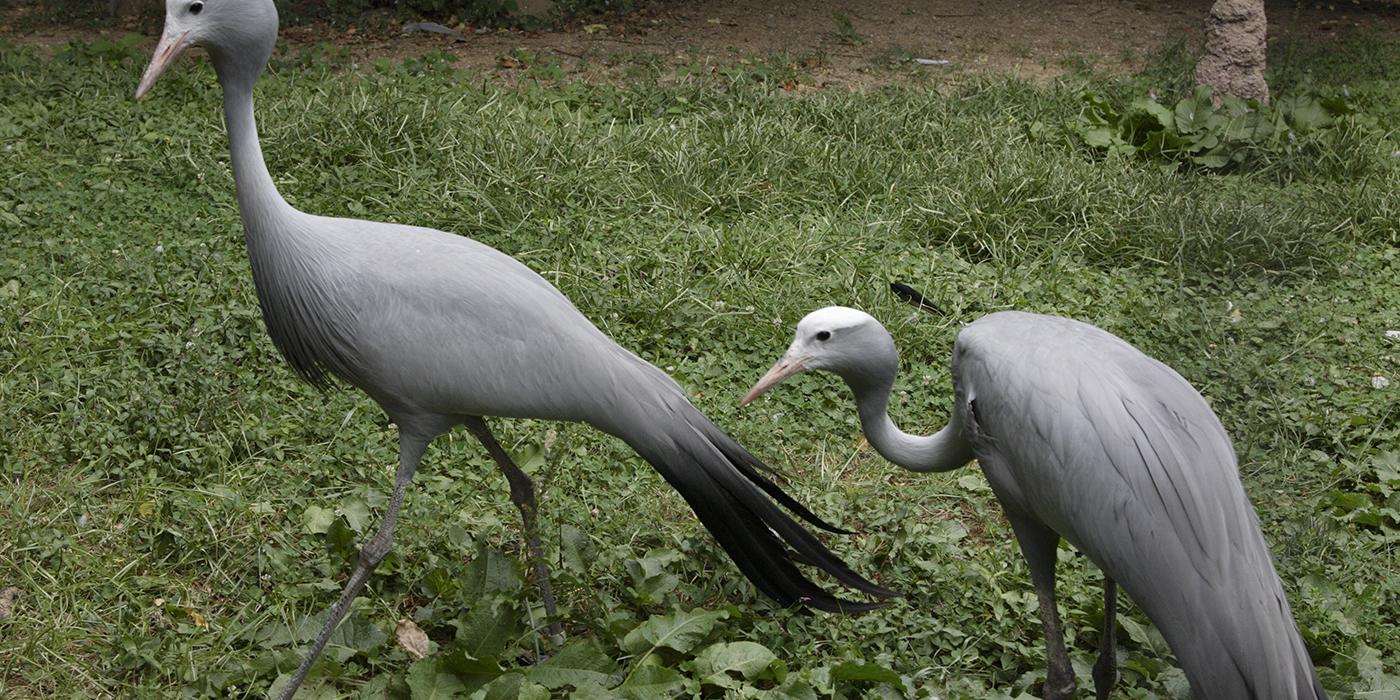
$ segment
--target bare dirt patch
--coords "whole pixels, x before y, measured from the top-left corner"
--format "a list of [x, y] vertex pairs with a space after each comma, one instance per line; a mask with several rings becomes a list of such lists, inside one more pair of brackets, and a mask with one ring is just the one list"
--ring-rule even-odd
[[[1085, 65], [1108, 71], [1133, 69], [1162, 46], [1183, 40], [1196, 51], [1211, 0], [1067, 0], [1061, 3], [1032, 0], [872, 0], [861, 3], [796, 0], [658, 0], [629, 15], [576, 20], [550, 31], [483, 30], [455, 23], [460, 36], [398, 32], [399, 22], [384, 16], [370, 17], [357, 27], [289, 26], [282, 33], [288, 49], [326, 41], [346, 50], [354, 61], [418, 56], [436, 49], [454, 54], [464, 68], [506, 80], [549, 78], [549, 74], [524, 72], [545, 61], [568, 79], [600, 80], [625, 78], [639, 61], [669, 72], [684, 67], [705, 71], [750, 60], [778, 57], [803, 76], [804, 85], [861, 87], [896, 81], [921, 71], [948, 70], [940, 64], [922, 66], [913, 60], [947, 61], [950, 68], [1008, 73], [1034, 79], [1052, 77]], [[1301, 36], [1323, 40], [1355, 28], [1400, 37], [1400, 3], [1389, 0], [1344, 0], [1330, 4], [1271, 3], [1268, 8], [1269, 40]], [[58, 44], [73, 38], [115, 38], [135, 30], [155, 37], [160, 19], [131, 20], [110, 28], [79, 30], [52, 25], [21, 31], [14, 28], [28, 25], [23, 7], [0, 14], [0, 35], [22, 44]]]

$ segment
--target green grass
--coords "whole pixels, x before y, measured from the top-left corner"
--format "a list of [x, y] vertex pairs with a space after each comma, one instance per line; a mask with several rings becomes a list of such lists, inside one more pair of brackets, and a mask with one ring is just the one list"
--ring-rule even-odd
[[[673, 374], [720, 425], [791, 476], [790, 489], [821, 513], [862, 533], [832, 544], [856, 568], [909, 595], [885, 610], [853, 619], [774, 610], [737, 574], [672, 491], [621, 443], [582, 426], [498, 421], [501, 437], [538, 479], [545, 535], [575, 661], [613, 684], [628, 676], [707, 696], [781, 688], [786, 697], [1000, 697], [1032, 692], [1045, 664], [1034, 594], [1001, 512], [975, 468], [932, 477], [901, 472], [861, 447], [850, 399], [830, 376], [801, 377], [745, 411], [735, 400], [786, 346], [794, 322], [810, 309], [833, 303], [862, 306], [887, 323], [903, 352], [895, 418], [913, 432], [940, 426], [950, 399], [947, 359], [958, 325], [992, 310], [1017, 308], [1075, 316], [1115, 332], [1184, 373], [1211, 400], [1239, 447], [1242, 471], [1302, 630], [1334, 697], [1397, 697], [1400, 650], [1400, 463], [1400, 342], [1384, 334], [1400, 327], [1400, 163], [1389, 127], [1310, 162], [1222, 176], [1163, 171], [1150, 161], [1103, 160], [1027, 128], [1074, 117], [1085, 89], [1126, 98], [1182, 81], [1170, 55], [1139, 79], [1075, 76], [1047, 86], [954, 73], [937, 85], [789, 97], [752, 66], [713, 78], [663, 75], [618, 86], [568, 84], [501, 90], [429, 58], [346, 76], [308, 55], [278, 62], [258, 91], [264, 147], [282, 193], [305, 210], [427, 225], [467, 234], [516, 256], [554, 282], [611, 336]], [[73, 46], [52, 57], [0, 45], [0, 587], [20, 588], [13, 616], [0, 622], [0, 694], [6, 697], [257, 696], [298, 661], [298, 642], [339, 589], [358, 542], [374, 529], [391, 480], [395, 436], [373, 403], [351, 390], [323, 395], [298, 383], [265, 337], [250, 280], [211, 70], [185, 62], [141, 104], [128, 99], [146, 58], [130, 45]], [[537, 595], [518, 578], [519, 534], [504, 482], [470, 438], [459, 432], [435, 442], [407, 500], [392, 553], [317, 677], [324, 695], [405, 696], [472, 686], [462, 649], [526, 670], [539, 651]], [[1370, 49], [1309, 79], [1322, 90], [1365, 84], [1363, 107], [1383, 125], [1400, 124], [1398, 47], [1368, 37]], [[1068, 547], [1061, 550], [1061, 607], [1083, 689], [1095, 654], [1099, 575]], [[1184, 681], [1143, 617], [1133, 610], [1124, 624], [1124, 698], [1181, 697]], [[637, 626], [696, 608], [719, 610], [683, 648], [650, 648]], [[566, 693], [557, 673], [497, 679], [492, 698]], [[416, 664], [393, 640], [398, 619], [415, 619], [439, 651]], [[885, 293], [892, 278], [923, 288], [950, 316], [919, 315]], [[752, 665], [718, 677], [709, 665], [720, 652], [745, 652]], [[491, 623], [504, 632], [487, 649], [476, 632]]]

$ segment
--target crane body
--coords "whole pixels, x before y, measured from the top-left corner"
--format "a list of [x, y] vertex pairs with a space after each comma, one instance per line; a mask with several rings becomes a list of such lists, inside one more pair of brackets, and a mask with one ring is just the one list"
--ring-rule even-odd
[[253, 88], [275, 46], [279, 25], [273, 0], [167, 0], [165, 30], [135, 95], [143, 97], [184, 49], [197, 44], [208, 51], [223, 91], [232, 167], [255, 287], [269, 336], [293, 369], [311, 384], [329, 388], [337, 378], [371, 396], [399, 429], [399, 465], [381, 527], [365, 545], [345, 587], [300, 666], [275, 695], [284, 700], [293, 695], [367, 579], [392, 546], [395, 523], [407, 489], [430, 441], [461, 424], [482, 443], [509, 483], [512, 500], [519, 509], [552, 636], [561, 634], [539, 537], [534, 534], [536, 506], [533, 484], [492, 435], [485, 417], [539, 418], [584, 422], [622, 439], [648, 461], [682, 496], [744, 575], [776, 603], [843, 612], [867, 611], [881, 603], [842, 600], [818, 586], [797, 568], [798, 562], [819, 568], [846, 585], [877, 597], [895, 594], [856, 574], [787, 512], [829, 531], [843, 532], [815, 516], [765, 475], [770, 469], [701, 414], [669, 376], [610, 340], [545, 279], [509, 256], [471, 239], [427, 228], [315, 215], [296, 210], [280, 195], [264, 162], [254, 117]]
[[928, 437], [899, 431], [887, 413], [899, 358], [892, 337], [873, 317], [852, 308], [827, 307], [804, 317], [787, 352], [744, 398], [745, 404], [790, 376], [811, 369], [839, 374], [852, 390], [868, 442], [888, 460], [913, 471], [947, 471], [977, 460], [1014, 530], [1037, 592], [1048, 651], [1046, 698], [1073, 698], [1076, 689], [1054, 598], [1056, 550], [1062, 537], [1088, 556], [1105, 573], [1105, 624], [1094, 674], [1097, 697], [1106, 698], [1117, 677], [1114, 649], [1116, 585], [1121, 585], [1163, 633], [1200, 700], [1325, 698], [1293, 618], [1254, 510], [1244, 492], [1230, 438], [1201, 395], [1175, 371], [1100, 328], [1073, 319], [1012, 311], [990, 314], [964, 327], [957, 337], [951, 364], [954, 398], [948, 425]]
[[1003, 312], [981, 318], [960, 332], [953, 355], [953, 373], [957, 380], [956, 408], [966, 427], [964, 435], [1019, 537], [1025, 530], [1034, 542], [1046, 529], [1070, 542], [1131, 596], [1166, 638], [1200, 698], [1310, 698], [1323, 696], [1253, 510], [1243, 489], [1231, 440], [1201, 395], [1178, 373], [1104, 330], [1071, 319], [1016, 312]]

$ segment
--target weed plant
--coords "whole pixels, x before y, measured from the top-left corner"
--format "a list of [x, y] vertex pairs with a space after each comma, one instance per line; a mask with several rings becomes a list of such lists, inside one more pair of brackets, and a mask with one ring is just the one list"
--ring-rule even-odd
[[[975, 466], [941, 476], [902, 473], [863, 446], [849, 397], [829, 376], [802, 377], [742, 412], [735, 400], [782, 350], [801, 315], [827, 303], [860, 306], [886, 322], [903, 352], [893, 413], [909, 431], [932, 431], [946, 419], [950, 396], [947, 357], [960, 324], [1010, 307], [1073, 316], [1113, 331], [1176, 368], [1206, 395], [1236, 440], [1242, 472], [1306, 641], [1333, 697], [1400, 698], [1400, 401], [1400, 158], [1394, 158], [1400, 50], [1373, 37], [1370, 54], [1334, 53], [1313, 83], [1337, 89], [1364, 84], [1357, 105], [1382, 126], [1289, 171], [1170, 172], [1134, 158], [1096, 157], [1026, 127], [1073, 118], [1085, 90], [1131, 98], [1180, 77], [1169, 57], [1134, 79], [1077, 75], [1046, 85], [952, 71], [938, 84], [788, 96], [760, 70], [594, 85], [563, 82], [504, 88], [454, 70], [442, 54], [354, 71], [289, 52], [259, 86], [263, 146], [281, 192], [304, 210], [426, 225], [466, 234], [514, 255], [557, 285], [608, 334], [672, 374], [719, 425], [788, 474], [788, 487], [821, 514], [861, 533], [831, 543], [856, 569], [908, 594], [884, 610], [851, 619], [774, 609], [745, 582], [666, 484], [619, 442], [585, 427], [499, 420], [497, 431], [538, 483], [546, 543], [570, 643], [544, 663], [538, 599], [522, 575], [517, 516], [490, 460], [460, 431], [433, 444], [403, 510], [393, 551], [318, 666], [306, 697], [1021, 697], [1036, 691], [1045, 663], [1035, 597], [1006, 522]], [[251, 284], [212, 71], [190, 65], [170, 72], [148, 101], [129, 99], [146, 58], [134, 43], [104, 42], [45, 52], [0, 46], [0, 585], [20, 592], [0, 630], [0, 697], [258, 697], [292, 668], [383, 508], [395, 460], [393, 431], [369, 399], [351, 390], [322, 394], [297, 382], [265, 336]], [[1185, 681], [1158, 634], [1131, 606], [1122, 619], [1123, 698], [1186, 697]], [[1100, 614], [1099, 573], [1068, 546], [1060, 549], [1060, 608], [1082, 687], [1089, 688]], [[902, 306], [885, 292], [889, 279], [920, 286], [948, 315], [937, 318]], [[397, 640], [411, 622], [431, 640], [421, 661]]]

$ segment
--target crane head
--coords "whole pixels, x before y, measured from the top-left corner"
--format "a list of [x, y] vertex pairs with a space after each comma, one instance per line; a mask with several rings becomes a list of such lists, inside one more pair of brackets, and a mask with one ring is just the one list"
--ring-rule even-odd
[[198, 45], [209, 51], [221, 78], [249, 73], [254, 79], [265, 65], [275, 44], [278, 26], [277, 10], [272, 0], [166, 0], [166, 15], [163, 33], [135, 94], [136, 99], [143, 97], [178, 56], [188, 47]]
[[869, 314], [852, 308], [833, 306], [811, 312], [799, 322], [794, 340], [783, 356], [749, 391], [741, 401], [741, 405], [747, 404], [790, 377], [806, 371], [823, 370], [836, 373], [848, 382], [867, 382], [887, 378], [891, 382], [897, 367], [897, 353], [892, 339], [882, 325]]

